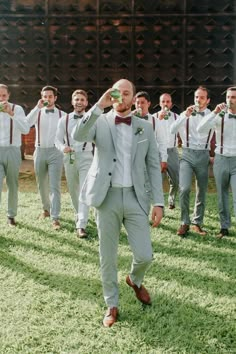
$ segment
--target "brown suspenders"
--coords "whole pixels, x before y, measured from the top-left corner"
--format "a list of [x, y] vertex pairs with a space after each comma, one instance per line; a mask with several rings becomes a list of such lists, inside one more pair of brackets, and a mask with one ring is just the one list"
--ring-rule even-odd
[[[69, 137], [68, 128], [69, 118], [69, 114], [67, 114], [66, 119], [66, 134], [67, 144], [69, 148], [70, 146]], [[82, 149], [84, 151], [87, 144], [87, 142], [84, 142]]]
[[[9, 141], [10, 145], [12, 145], [13, 139], [13, 121], [10, 117], [10, 136]], [[15, 104], [13, 104], [12, 109], [13, 113], [14, 112]]]
[[224, 116], [222, 117], [221, 128], [221, 143], [220, 150], [220, 154], [223, 154], [223, 140], [224, 126]]
[[155, 118], [156, 117], [152, 116], [153, 129], [155, 132]]
[[[37, 138], [38, 136], [38, 142], [37, 146], [40, 146], [40, 125], [41, 113], [41, 109], [38, 114], [37, 127], [38, 125], [38, 133]], [[59, 119], [60, 119], [62, 114], [60, 109], [59, 111]]]
[[[189, 147], [189, 117], [186, 122], [186, 136], [187, 134], [186, 139], [186, 146]], [[209, 148], [208, 147], [210, 137], [211, 133], [211, 129], [210, 129], [207, 139], [205, 146], [205, 149]]]
[[[177, 134], [175, 134], [174, 143], [174, 147], [176, 147]], [[176, 120], [177, 119], [176, 114], [174, 111], [174, 119]]]

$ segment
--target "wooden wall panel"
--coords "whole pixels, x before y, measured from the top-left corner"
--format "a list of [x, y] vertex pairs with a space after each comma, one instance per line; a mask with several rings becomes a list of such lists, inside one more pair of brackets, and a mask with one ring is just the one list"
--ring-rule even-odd
[[153, 111], [157, 110], [159, 95], [166, 91], [172, 93], [176, 111], [180, 111], [193, 101], [193, 92], [198, 85], [206, 85], [212, 92], [212, 106], [223, 100], [222, 94], [229, 85], [235, 84], [236, 80], [235, 66], [236, 0], [216, 0], [212, 1], [202, 0], [148, 0], [111, 0], [37, 0], [2, 0], [0, 4], [0, 81], [9, 85], [12, 91], [13, 100], [24, 106], [26, 111], [32, 108], [37, 101], [41, 87], [49, 83], [59, 88], [60, 96], [58, 102], [65, 111], [71, 110], [70, 97], [74, 89], [82, 88], [88, 91], [91, 105], [115, 81], [122, 77], [130, 78], [136, 85], [138, 90], [146, 90], [150, 93]]

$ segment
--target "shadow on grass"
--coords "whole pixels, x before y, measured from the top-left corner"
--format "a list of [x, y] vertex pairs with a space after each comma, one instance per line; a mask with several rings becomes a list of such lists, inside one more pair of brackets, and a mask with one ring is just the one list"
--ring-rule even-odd
[[101, 284], [99, 280], [92, 279], [81, 275], [77, 277], [69, 275], [55, 274], [40, 270], [33, 267], [18, 259], [12, 255], [7, 252], [0, 250], [1, 266], [6, 267], [14, 272], [21, 273], [25, 277], [31, 279], [40, 284], [48, 287], [52, 289], [56, 289], [65, 293], [73, 298], [79, 298], [82, 300], [89, 300], [95, 303], [97, 296], [101, 296]]
[[[234, 325], [223, 316], [212, 313], [206, 309], [175, 299], [165, 295], [157, 295], [154, 299], [152, 306], [144, 309], [130, 293], [130, 301], [121, 301], [121, 308], [124, 310], [120, 312], [120, 321], [127, 323], [131, 326], [132, 335], [147, 345], [152, 353], [151, 348], [153, 349], [153, 353], [159, 353], [158, 349], [160, 348], [160, 353], [164, 352], [177, 353], [189, 353], [193, 354], [206, 353], [213, 354], [234, 353], [236, 346], [236, 330]], [[122, 292], [127, 290], [122, 285]]]

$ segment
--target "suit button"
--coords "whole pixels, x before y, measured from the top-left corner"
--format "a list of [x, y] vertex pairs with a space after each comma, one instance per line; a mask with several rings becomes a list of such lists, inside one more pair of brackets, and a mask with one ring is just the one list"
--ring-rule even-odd
[[109, 175], [110, 176], [113, 174], [110, 172]]
[[114, 157], [113, 162], [116, 162], [116, 159]]

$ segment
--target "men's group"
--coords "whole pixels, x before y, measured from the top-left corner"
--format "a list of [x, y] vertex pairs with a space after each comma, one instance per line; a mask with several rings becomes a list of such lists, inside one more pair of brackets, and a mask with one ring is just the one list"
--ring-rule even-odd
[[[202, 228], [207, 195], [209, 162], [213, 163], [213, 168], [217, 191], [220, 228], [217, 238], [221, 238], [228, 235], [231, 224], [229, 201], [229, 191], [232, 190], [234, 210], [236, 214], [236, 87], [229, 87], [226, 92], [226, 101], [217, 105], [212, 112], [208, 108], [211, 99], [207, 87], [199, 86], [194, 93], [193, 102], [184, 112], [179, 115], [172, 111], [172, 98], [170, 94], [164, 93], [160, 96], [159, 101], [160, 110], [154, 114], [149, 113], [151, 102], [148, 92], [140, 91], [135, 94], [133, 102], [134, 107], [132, 114], [137, 119], [144, 119], [152, 125], [153, 131], [159, 150], [160, 167], [162, 175], [166, 174], [169, 180], [168, 207], [172, 211], [176, 206], [176, 198], [179, 191], [180, 217], [180, 226], [176, 233], [180, 236], [185, 236], [190, 229], [204, 237], [208, 232]], [[35, 174], [42, 205], [41, 218], [51, 218], [54, 231], [60, 229], [61, 193], [61, 181], [63, 164], [68, 188], [75, 214], [75, 225], [77, 236], [82, 239], [87, 237], [86, 227], [89, 215], [89, 206], [83, 201], [79, 199], [81, 190], [93, 160], [95, 146], [92, 141], [78, 141], [75, 131], [85, 115], [88, 104], [88, 96], [85, 90], [78, 89], [73, 92], [71, 103], [74, 109], [69, 115], [56, 107], [57, 89], [52, 86], [46, 86], [42, 88], [40, 97], [36, 105], [27, 116], [21, 106], [9, 102], [10, 92], [8, 86], [0, 83], [0, 187], [2, 192], [3, 181], [5, 177], [8, 190], [8, 200], [7, 219], [10, 226], [16, 226], [15, 218], [17, 214], [18, 192], [18, 180], [21, 161], [21, 134], [28, 134], [30, 127], [35, 126], [36, 135], [35, 139], [34, 164]], [[195, 201], [193, 214], [190, 218], [190, 196], [193, 174], [196, 180]], [[211, 141], [215, 131], [216, 137], [216, 144], [214, 157], [210, 157]], [[178, 136], [182, 142], [182, 148], [180, 154], [178, 148]], [[146, 186], [147, 192], [151, 192], [147, 175]]]
[[[192, 227], [193, 231], [203, 236], [207, 233], [202, 227], [204, 215], [208, 182], [209, 154], [212, 136], [215, 131], [216, 144], [213, 168], [217, 187], [220, 230], [216, 237], [221, 238], [229, 234], [230, 222], [229, 191], [231, 186], [234, 209], [236, 213], [236, 87], [229, 87], [226, 92], [226, 102], [218, 104], [212, 112], [207, 108], [210, 102], [209, 91], [204, 87], [198, 87], [194, 93], [193, 103], [182, 113], [178, 115], [171, 111], [172, 101], [170, 94], [164, 92], [160, 97], [160, 110], [152, 116], [149, 112], [150, 98], [146, 91], [136, 93], [135, 85], [127, 79], [120, 79], [100, 97], [98, 101], [87, 112], [88, 96], [84, 90], [75, 90], [72, 95], [73, 113], [67, 114], [56, 107], [57, 89], [51, 86], [44, 87], [41, 91], [41, 97], [32, 111], [26, 117], [22, 107], [9, 102], [10, 91], [6, 85], [0, 84], [0, 184], [1, 191], [5, 176], [8, 189], [8, 225], [16, 226], [19, 169], [21, 161], [21, 134], [27, 134], [31, 126], [35, 125], [36, 133], [34, 159], [34, 166], [38, 188], [42, 203], [42, 218], [52, 218], [52, 226], [56, 231], [61, 227], [60, 222], [61, 196], [60, 190], [63, 162], [69, 191], [76, 216], [76, 231], [79, 238], [87, 237], [86, 226], [88, 219], [89, 206], [96, 208], [96, 222], [99, 239], [100, 266], [104, 300], [108, 308], [103, 319], [103, 327], [111, 327], [118, 320], [119, 310], [118, 269], [117, 265], [119, 236], [123, 224], [127, 233], [127, 237], [133, 256], [130, 270], [125, 279], [127, 286], [133, 290], [138, 301], [145, 305], [151, 305], [151, 296], [143, 284], [144, 276], [152, 261], [153, 257], [149, 217], [151, 217], [153, 227], [158, 227], [163, 216], [164, 201], [162, 173], [167, 173], [170, 183], [168, 198], [168, 206], [171, 211], [176, 207], [176, 196], [179, 191], [181, 224], [176, 233], [183, 238]], [[192, 218], [190, 218], [190, 196], [193, 174], [196, 181], [195, 205]], [[177, 146], [177, 135], [182, 139], [182, 152], [179, 157]], [[154, 206], [150, 214], [150, 203]]]

